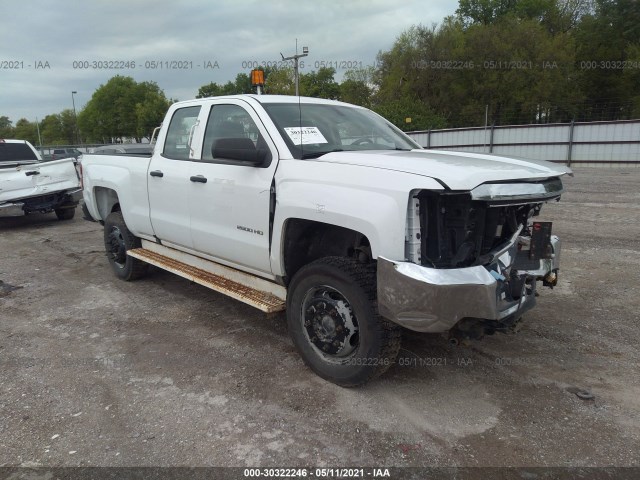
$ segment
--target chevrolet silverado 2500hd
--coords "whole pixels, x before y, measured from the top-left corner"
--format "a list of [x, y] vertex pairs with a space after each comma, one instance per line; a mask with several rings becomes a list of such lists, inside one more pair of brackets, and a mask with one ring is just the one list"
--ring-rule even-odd
[[68, 158], [43, 162], [40, 155], [29, 142], [22, 140], [10, 140], [0, 139], [0, 216], [18, 216], [36, 212], [48, 213], [54, 211], [60, 220], [68, 220], [74, 217], [76, 207], [82, 195], [81, 190], [80, 179], [76, 170], [74, 158]]
[[305, 363], [322, 377], [345, 387], [361, 384], [386, 370], [398, 355], [402, 328], [423, 332], [455, 332], [457, 336], [472, 337], [509, 329], [534, 305], [537, 281], [553, 287], [559, 266], [560, 242], [547, 222], [535, 221], [544, 203], [559, 200], [563, 187], [561, 177], [572, 172], [559, 164], [478, 154], [425, 150], [380, 116], [364, 108], [334, 101], [282, 96], [240, 95], [179, 102], [169, 108], [151, 157], [85, 155], [82, 161], [85, 201], [91, 217], [104, 223], [104, 241], [109, 261], [118, 277], [128, 281], [142, 276], [151, 263], [270, 312], [286, 309], [289, 332]]

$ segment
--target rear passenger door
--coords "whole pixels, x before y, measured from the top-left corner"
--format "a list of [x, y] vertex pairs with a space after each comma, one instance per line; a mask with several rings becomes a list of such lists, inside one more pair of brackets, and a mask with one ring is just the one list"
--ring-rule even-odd
[[196, 154], [190, 147], [198, 126], [198, 116], [201, 110], [201, 105], [179, 107], [174, 111], [165, 137], [162, 150], [158, 149], [152, 158], [147, 175], [147, 180], [151, 223], [155, 236], [165, 243], [187, 248], [192, 248], [190, 227], [189, 194], [192, 183], [189, 178], [190, 162]]

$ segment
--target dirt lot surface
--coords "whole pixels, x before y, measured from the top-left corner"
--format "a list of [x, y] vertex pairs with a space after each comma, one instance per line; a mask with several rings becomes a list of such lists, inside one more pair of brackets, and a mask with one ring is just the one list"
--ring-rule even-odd
[[[302, 364], [287, 334], [284, 314], [268, 318], [250, 307], [155, 268], [147, 278], [129, 284], [114, 277], [104, 256], [101, 225], [82, 220], [80, 209], [72, 222], [58, 222], [53, 214], [0, 220], [0, 466], [434, 466], [640, 466], [640, 169], [577, 169], [560, 203], [545, 206], [541, 219], [554, 221], [554, 232], [563, 238], [560, 284], [553, 291], [542, 287], [537, 308], [529, 313], [518, 335], [495, 335], [465, 346], [451, 346], [443, 336], [406, 333], [400, 362], [380, 379], [362, 388], [344, 389], [321, 380]], [[595, 398], [582, 400], [577, 394], [586, 389]]]

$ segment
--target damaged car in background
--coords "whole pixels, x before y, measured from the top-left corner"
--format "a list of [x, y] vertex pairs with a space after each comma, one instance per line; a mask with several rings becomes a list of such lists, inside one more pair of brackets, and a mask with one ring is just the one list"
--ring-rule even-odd
[[0, 139], [0, 216], [21, 216], [36, 212], [43, 213], [54, 212], [59, 220], [68, 220], [74, 217], [76, 208], [82, 196], [80, 179], [76, 166], [76, 159], [72, 157], [48, 161], [43, 161], [41, 156], [29, 142], [24, 140]]

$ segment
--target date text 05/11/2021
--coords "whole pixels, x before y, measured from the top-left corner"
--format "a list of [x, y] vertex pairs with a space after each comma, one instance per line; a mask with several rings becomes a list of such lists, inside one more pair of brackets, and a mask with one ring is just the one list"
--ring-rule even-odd
[[391, 471], [387, 468], [246, 468], [243, 472], [244, 478], [307, 478], [311, 477], [322, 478], [391, 478]]

